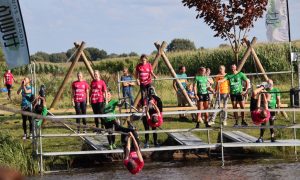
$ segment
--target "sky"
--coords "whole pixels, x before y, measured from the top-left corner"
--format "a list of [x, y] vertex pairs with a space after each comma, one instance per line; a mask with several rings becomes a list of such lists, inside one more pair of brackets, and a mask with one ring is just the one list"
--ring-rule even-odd
[[[128, 53], [133, 51], [140, 54], [144, 53], [148, 54], [155, 50], [153, 43], [157, 41], [164, 41], [169, 42], [175, 38], [180, 38], [189, 39], [195, 42], [196, 47], [212, 48], [217, 47], [222, 43], [227, 43], [219, 38], [213, 37], [214, 33], [202, 20], [196, 19], [196, 13], [194, 9], [189, 9], [183, 6], [180, 0], [20, 0], [20, 3], [28, 40], [30, 55], [40, 51], [49, 53], [64, 52], [73, 47], [73, 42], [80, 41], [85, 41], [87, 47], [94, 47], [105, 50], [109, 53]], [[291, 34], [292, 40], [300, 39], [300, 2], [299, 0], [289, 0], [291, 28]], [[266, 36], [265, 19], [263, 18], [254, 23], [255, 27], [249, 32], [249, 37], [257, 36], [259, 42], [266, 42]]]

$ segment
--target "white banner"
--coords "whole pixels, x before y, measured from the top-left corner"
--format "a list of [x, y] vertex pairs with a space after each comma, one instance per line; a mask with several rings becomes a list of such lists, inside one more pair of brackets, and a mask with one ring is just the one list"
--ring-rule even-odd
[[288, 28], [287, 5], [286, 0], [269, 0], [267, 8], [266, 20], [267, 36], [268, 41], [274, 42], [279, 41], [289, 41]]
[[30, 63], [29, 52], [28, 47], [25, 30], [18, 0], [0, 0], [0, 35], [1, 47], [4, 53], [6, 60], [7, 64], [10, 69], [13, 68], [28, 64]]

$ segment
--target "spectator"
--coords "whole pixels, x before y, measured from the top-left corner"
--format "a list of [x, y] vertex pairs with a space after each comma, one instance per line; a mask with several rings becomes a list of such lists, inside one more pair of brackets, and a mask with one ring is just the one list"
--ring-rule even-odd
[[[185, 106], [187, 102], [186, 97], [184, 95], [177, 82], [174, 79], [173, 83], [173, 87], [175, 91], [177, 96], [178, 106], [179, 107], [185, 107]], [[185, 72], [186, 72], [186, 67], [184, 66], [180, 66], [179, 68], [179, 72], [180, 73], [176, 74], [176, 78], [178, 78], [178, 80], [186, 91], [187, 89], [187, 76]], [[185, 117], [182, 113], [181, 115], [180, 113], [179, 118], [183, 118]]]
[[13, 84], [15, 81], [13, 74], [12, 75], [11, 70], [7, 70], [7, 71], [4, 75], [3, 82], [7, 89], [8, 93], [8, 100], [11, 100], [11, 89], [13, 85]]
[[[132, 90], [133, 92], [133, 87], [135, 84], [136, 83], [132, 82], [133, 78], [130, 74], [129, 75], [128, 68], [124, 68], [123, 71], [123, 75], [121, 77], [121, 81], [129, 81], [127, 82], [123, 82], [122, 85], [122, 89], [123, 97], [124, 99], [125, 97], [127, 103], [127, 98], [128, 100], [129, 98], [129, 102], [130, 106], [133, 106], [134, 104], [133, 99], [133, 95]], [[126, 112], [128, 108], [128, 105], [126, 102], [125, 104]]]

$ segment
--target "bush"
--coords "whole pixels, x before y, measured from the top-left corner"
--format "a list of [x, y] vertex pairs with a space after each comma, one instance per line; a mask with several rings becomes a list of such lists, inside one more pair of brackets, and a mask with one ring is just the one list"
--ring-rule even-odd
[[170, 52], [183, 51], [192, 50], [196, 50], [196, 48], [194, 42], [191, 41], [187, 39], [173, 39], [169, 45], [167, 47], [167, 51]]

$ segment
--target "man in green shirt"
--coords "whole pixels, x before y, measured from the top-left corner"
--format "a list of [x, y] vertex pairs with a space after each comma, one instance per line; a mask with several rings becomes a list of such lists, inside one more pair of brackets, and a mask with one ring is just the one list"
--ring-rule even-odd
[[[227, 80], [229, 81], [230, 87], [230, 96], [232, 103], [233, 109], [238, 109], [238, 104], [242, 110], [243, 109], [245, 108], [245, 104], [244, 97], [248, 92], [249, 87], [249, 83], [248, 79], [244, 73], [240, 72], [237, 71], [237, 68], [235, 64], [232, 64], [231, 67], [232, 73], [230, 74], [226, 74], [223, 80], [219, 81], [219, 83], [223, 82]], [[241, 125], [244, 126], [248, 126], [248, 125], [245, 120], [245, 117], [244, 112], [241, 112], [241, 116], [242, 120]], [[236, 112], [234, 112], [235, 122], [234, 126], [238, 126], [238, 113]], [[247, 90], [243, 91], [243, 82], [247, 83], [246, 84], [246, 89]]]
[[[174, 79], [173, 83], [173, 87], [176, 92], [177, 96], [178, 103], [178, 107], [185, 107], [185, 106], [187, 103], [186, 99], [183, 93], [178, 84]], [[184, 66], [180, 66], [179, 69], [179, 73], [175, 75], [177, 76], [175, 77], [177, 77], [179, 81], [182, 85], [185, 90], [187, 89], [187, 76], [185, 72], [186, 72], [186, 67]], [[180, 114], [179, 117], [182, 118], [185, 116], [182, 114]]]
[[[268, 108], [271, 109], [280, 108], [280, 103], [281, 105], [280, 98], [280, 93], [278, 88], [274, 88], [273, 86], [273, 82], [270, 78], [267, 82], [268, 84], [267, 92], [269, 92], [266, 95], [268, 103]], [[270, 112], [271, 114], [271, 116], [269, 120], [270, 126], [274, 126], [274, 122], [276, 117], [276, 112]], [[263, 128], [261, 129], [260, 130], [260, 136], [257, 142], [263, 142], [263, 137], [265, 129]], [[275, 142], [275, 133], [273, 128], [270, 128], [271, 140], [271, 142]], [[267, 123], [263, 123], [262, 126], [265, 126], [266, 124]]]

